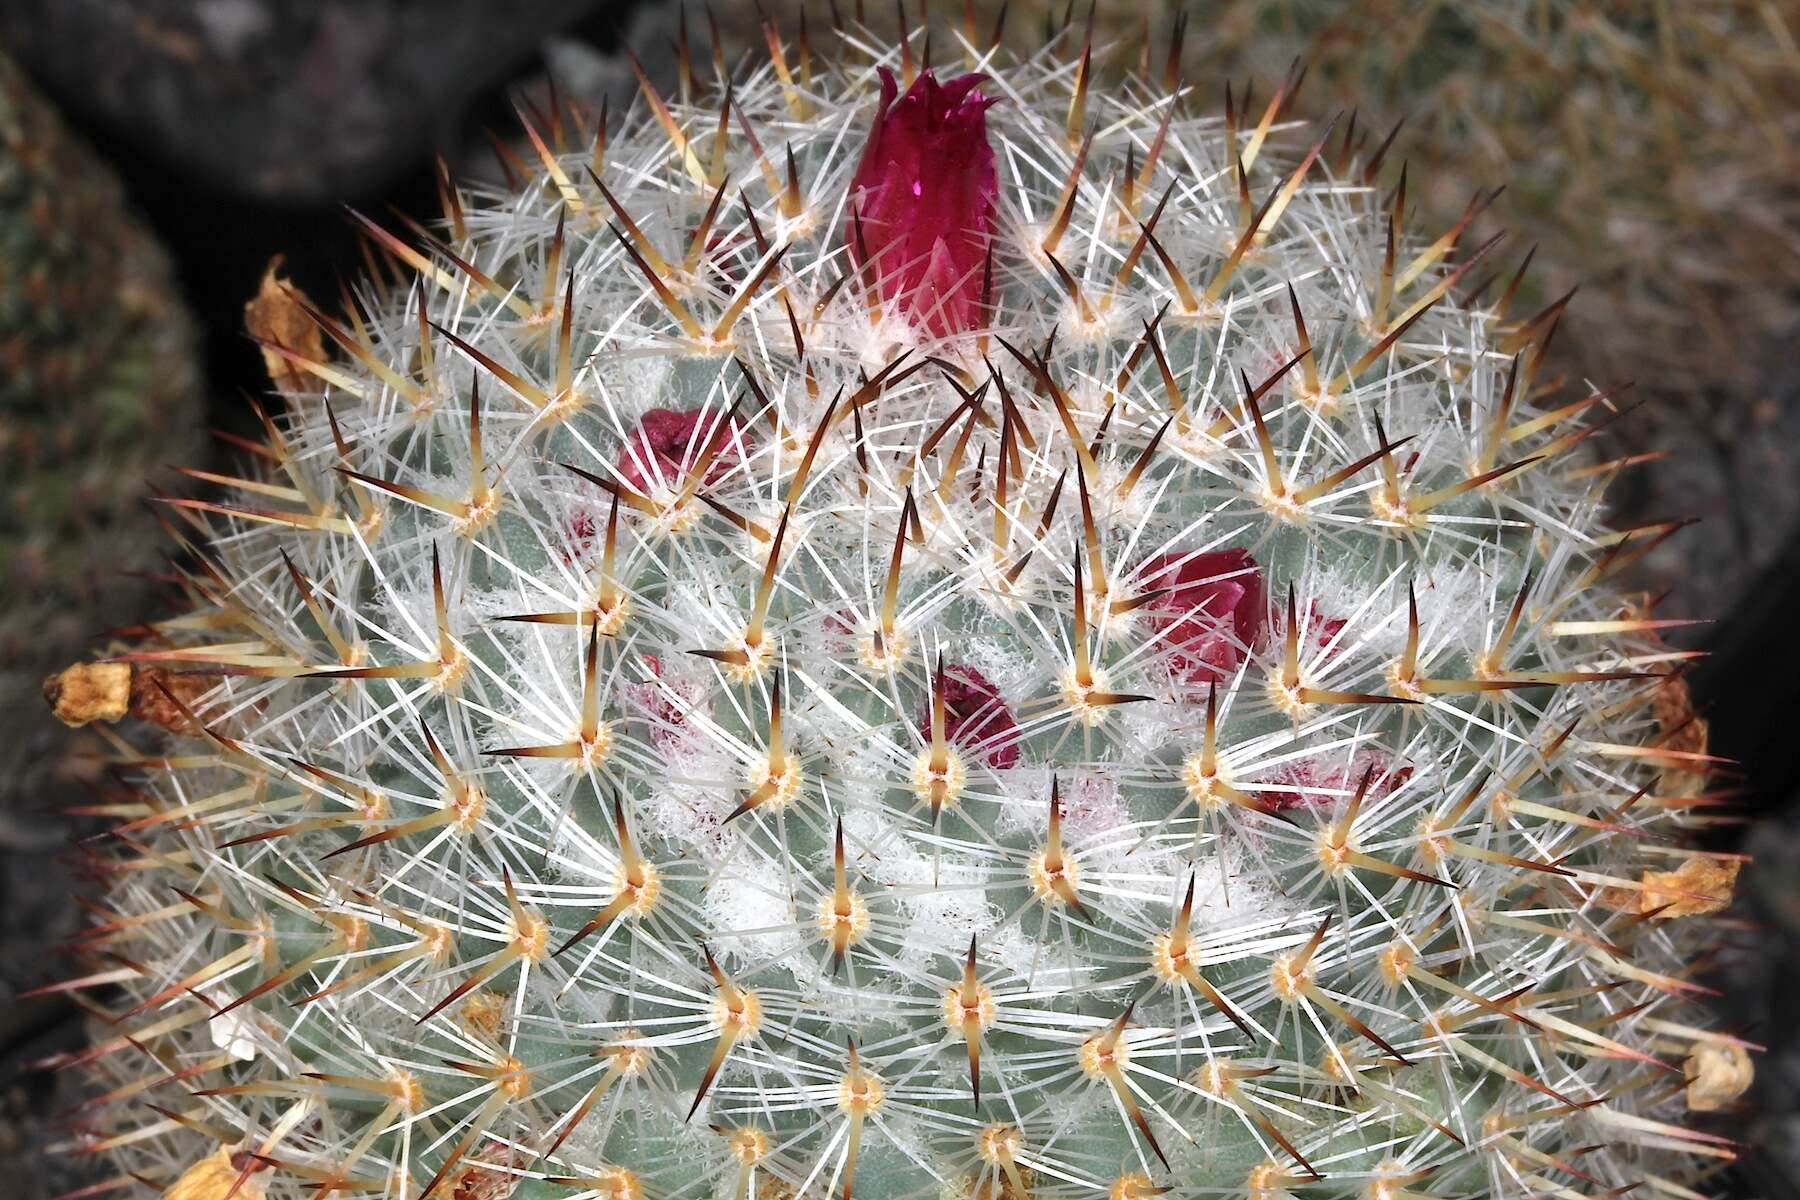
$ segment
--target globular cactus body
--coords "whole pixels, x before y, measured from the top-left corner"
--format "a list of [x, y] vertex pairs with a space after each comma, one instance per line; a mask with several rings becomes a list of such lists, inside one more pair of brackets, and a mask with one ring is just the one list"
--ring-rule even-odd
[[850, 37], [833, 63], [790, 52], [690, 106], [645, 89], [645, 110], [599, 144], [570, 149], [562, 122], [531, 129], [542, 174], [514, 194], [447, 193], [446, 228], [371, 235], [407, 278], [318, 323], [342, 352], [332, 362], [273, 348], [323, 385], [269, 424], [265, 472], [223, 503], [186, 503], [195, 608], [131, 661], [217, 673], [182, 749], [132, 759], [143, 779], [101, 943], [130, 960], [129, 1044], [92, 1052], [126, 1087], [144, 1053], [193, 1093], [112, 1140], [142, 1176], [174, 1180], [191, 1164], [270, 1194], [957, 1197], [1544, 1193], [1680, 1180], [1720, 1144], [1684, 1126], [1670, 1082], [1699, 1030], [1668, 906], [1717, 907], [1706, 866], [1663, 840], [1695, 800], [1656, 791], [1660, 766], [1705, 764], [1659, 748], [1651, 695], [1670, 656], [1609, 582], [1656, 534], [1613, 535], [1598, 524], [1599, 474], [1574, 454], [1597, 399], [1546, 412], [1531, 407], [1541, 327], [1456, 297], [1488, 247], [1411, 243], [1321, 142], [1295, 141], [1277, 109], [1221, 120], [1142, 83], [1105, 96], [1057, 50], [944, 84]]
[[147, 588], [127, 575], [157, 566], [155, 526], [143, 510], [147, 471], [194, 456], [200, 447], [194, 337], [165, 253], [128, 207], [120, 184], [10, 59], [0, 58], [0, 481], [0, 719], [34, 733], [9, 739], [0, 750], [0, 796], [23, 803], [74, 772], [65, 745], [37, 722], [33, 683], [105, 628], [134, 618]]

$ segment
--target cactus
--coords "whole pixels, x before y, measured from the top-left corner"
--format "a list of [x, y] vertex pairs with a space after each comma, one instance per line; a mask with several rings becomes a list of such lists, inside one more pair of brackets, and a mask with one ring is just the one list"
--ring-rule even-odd
[[1669, 747], [1666, 627], [1613, 581], [1672, 528], [1609, 532], [1599, 519], [1610, 466], [1582, 455], [1605, 396], [1535, 405], [1549, 317], [1514, 314], [1512, 271], [1454, 227], [1415, 241], [1333, 130], [1296, 128], [1281, 105], [1217, 116], [1145, 79], [1102, 91], [1083, 47], [1062, 41], [1021, 60], [965, 45], [973, 74], [939, 81], [917, 49], [853, 31], [827, 59], [803, 36], [754, 68], [644, 100], [617, 130], [556, 113], [527, 119], [533, 174], [517, 192], [445, 186], [442, 226], [363, 224], [383, 270], [336, 316], [293, 296], [335, 351], [266, 347], [320, 387], [291, 393], [226, 498], [176, 502], [193, 606], [118, 663], [203, 681], [165, 693], [188, 736], [173, 749], [117, 738], [126, 796], [105, 907], [79, 943], [105, 963], [62, 987], [124, 986], [108, 1039], [71, 1058], [106, 1074], [83, 1147], [185, 1200], [298, 1195], [671, 1197], [1440, 1196], [1686, 1188], [1732, 1147], [1687, 1115], [1682, 1070], [1710, 1109], [1741, 1093], [1745, 1048], [1692, 1011], [1691, 957], [1729, 893], [1734, 862], [1681, 848], [1698, 809], [1707, 757]]
[[[5, 481], [0, 510], [0, 698], [0, 708], [11, 726], [40, 729], [30, 692], [36, 679], [101, 631], [135, 615], [145, 590], [124, 574], [156, 563], [154, 524], [142, 510], [148, 470], [195, 456], [198, 447], [198, 380], [190, 322], [177, 296], [165, 255], [125, 205], [118, 182], [73, 135], [10, 60], [0, 57], [0, 471]], [[0, 795], [34, 798], [58, 759], [43, 736], [9, 738], [0, 756]]]

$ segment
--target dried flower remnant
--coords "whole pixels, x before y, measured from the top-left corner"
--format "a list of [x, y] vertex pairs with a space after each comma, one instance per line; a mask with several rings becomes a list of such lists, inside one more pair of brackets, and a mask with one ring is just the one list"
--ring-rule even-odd
[[323, 389], [322, 382], [308, 374], [290, 359], [296, 354], [312, 362], [325, 358], [324, 339], [320, 327], [305, 314], [312, 301], [292, 281], [279, 273], [286, 256], [277, 254], [268, 263], [256, 294], [244, 306], [246, 332], [259, 344], [266, 369], [272, 381], [284, 389], [315, 392]]
[[1646, 871], [1642, 876], [1639, 910], [1654, 919], [1669, 920], [1719, 912], [1730, 905], [1742, 862], [1736, 857], [1695, 854], [1686, 858], [1674, 870]]
[[44, 694], [58, 719], [71, 726], [81, 726], [93, 721], [112, 722], [125, 716], [131, 705], [133, 671], [129, 663], [77, 663], [45, 679]]
[[983, 280], [992, 238], [998, 184], [993, 150], [988, 141], [986, 110], [995, 102], [976, 91], [984, 76], [971, 74], [940, 84], [931, 70], [922, 72], [903, 96], [890, 70], [882, 69], [880, 102], [866, 148], [851, 182], [847, 243], [857, 267], [873, 274], [881, 302], [893, 305], [932, 336], [946, 337], [976, 329], [983, 323]]

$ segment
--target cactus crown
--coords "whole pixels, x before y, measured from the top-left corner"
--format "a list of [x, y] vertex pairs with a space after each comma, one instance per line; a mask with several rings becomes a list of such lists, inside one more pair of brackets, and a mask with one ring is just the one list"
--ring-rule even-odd
[[[1544, 406], [1536, 381], [1556, 312], [1520, 319], [1506, 281], [1468, 289], [1492, 246], [1406, 237], [1404, 191], [1377, 192], [1374, 165], [1286, 127], [1283, 100], [1215, 117], [1141, 79], [1107, 93], [1066, 45], [1005, 64], [970, 47], [981, 81], [919, 79], [912, 52], [849, 35], [833, 61], [787, 47], [732, 82], [646, 101], [610, 135], [538, 119], [531, 179], [492, 194], [446, 184], [443, 228], [369, 232], [398, 283], [371, 282], [338, 317], [313, 312], [336, 355], [270, 347], [317, 386], [291, 390], [236, 498], [180, 504], [194, 610], [130, 657], [139, 669], [211, 671], [178, 702], [189, 743], [168, 755], [121, 752], [140, 778], [107, 921], [86, 937], [130, 961], [124, 1035], [85, 1054], [128, 1080], [174, 1072], [191, 1095], [107, 1138], [144, 1178], [197, 1171], [269, 1194], [712, 1196], [1464, 1195], [1678, 1184], [1719, 1143], [1680, 1125], [1669, 1060], [1698, 1041], [1671, 916], [1706, 908], [1712, 892], [1668, 840], [1692, 801], [1659, 789], [1652, 674], [1673, 658], [1607, 581], [1666, 532], [1607, 533], [1596, 519], [1607, 472], [1574, 455], [1605, 397]], [[865, 156], [872, 125], [934, 95], [911, 144]], [[961, 189], [936, 237], [891, 190]]]

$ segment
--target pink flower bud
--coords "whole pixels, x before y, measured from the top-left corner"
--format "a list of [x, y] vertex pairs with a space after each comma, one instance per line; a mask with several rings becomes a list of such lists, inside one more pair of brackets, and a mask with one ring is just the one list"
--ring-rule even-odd
[[1318, 759], [1303, 759], [1282, 765], [1268, 782], [1283, 785], [1279, 790], [1262, 790], [1258, 796], [1277, 810], [1322, 809], [1347, 804], [1366, 774], [1370, 779], [1363, 801], [1364, 809], [1390, 796], [1408, 781], [1413, 773], [1412, 766], [1397, 762], [1379, 750], [1358, 750], [1348, 762], [1331, 762]]
[[[1316, 601], [1309, 601], [1307, 618], [1301, 622], [1303, 642], [1302, 655], [1308, 658], [1332, 645], [1347, 626], [1347, 621], [1327, 614]], [[1272, 628], [1277, 639], [1286, 639], [1286, 619], [1278, 614]]]
[[718, 416], [695, 411], [678, 411], [658, 408], [647, 411], [620, 449], [616, 465], [621, 479], [638, 493], [648, 495], [656, 483], [666, 487], [678, 487], [701, 456], [708, 434], [719, 441], [719, 450], [707, 472], [706, 482], [714, 482], [728, 470], [735, 452], [732, 429]]
[[603, 517], [598, 522], [594, 512], [589, 510], [575, 512], [567, 524], [568, 548], [561, 552], [560, 556], [565, 563], [572, 563], [586, 558], [595, 551], [598, 530]]
[[[954, 664], [944, 667], [945, 736], [950, 743], [976, 755], [994, 769], [1004, 770], [1016, 765], [1020, 756], [1018, 724], [995, 686], [974, 667]], [[925, 736], [929, 737], [931, 725], [930, 707], [929, 703], [920, 715], [919, 726]]]
[[1226, 681], [1251, 652], [1261, 645], [1266, 617], [1265, 592], [1261, 569], [1247, 551], [1236, 548], [1196, 554], [1165, 554], [1148, 561], [1142, 573], [1148, 589], [1168, 589], [1148, 605], [1147, 621], [1166, 649], [1169, 665], [1178, 677], [1195, 684]]
[[685, 713], [700, 700], [701, 690], [689, 679], [666, 675], [660, 657], [646, 653], [644, 663], [652, 679], [642, 683], [625, 684], [624, 695], [629, 709], [647, 722], [650, 740], [664, 755], [675, 755], [687, 749], [691, 733]]
[[994, 101], [973, 91], [985, 77], [971, 73], [941, 85], [927, 69], [901, 98], [891, 73], [883, 68], [880, 105], [867, 146], [850, 185], [851, 216], [844, 235], [857, 268], [870, 264], [881, 297], [933, 336], [949, 336], [981, 327], [983, 278], [992, 235], [997, 181], [994, 155], [987, 139], [985, 112]]

